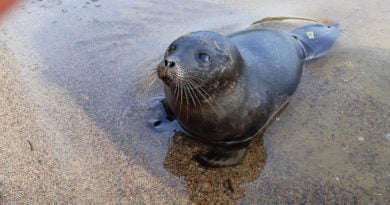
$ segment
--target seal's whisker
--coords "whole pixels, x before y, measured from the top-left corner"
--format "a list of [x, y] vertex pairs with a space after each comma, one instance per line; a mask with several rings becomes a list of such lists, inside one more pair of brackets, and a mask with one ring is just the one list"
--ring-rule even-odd
[[152, 69], [154, 70], [150, 70], [153, 72], [146, 72], [149, 74], [145, 75], [146, 77], [146, 79], [153, 79], [157, 77], [158, 77], [158, 70], [156, 69]]
[[196, 72], [192, 73], [190, 72], [188, 73], [187, 74], [188, 78], [195, 78], [203, 81], [204, 83], [205, 81], [204, 77], [200, 77], [203, 75], [199, 75], [199, 76], [197, 75], [202, 73], [194, 73]]
[[196, 107], [197, 105], [192, 94], [191, 89], [188, 83], [185, 83], [185, 87], [188, 93], [188, 94], [190, 97], [194, 106]]
[[192, 82], [196, 89], [197, 90], [201, 91], [202, 93], [206, 95], [204, 98], [205, 101], [209, 101], [209, 98], [213, 97], [207, 92], [207, 91], [194, 81], [192, 79], [191, 83]]
[[184, 81], [185, 80], [184, 75], [182, 75], [177, 72], [172, 72], [170, 73], [172, 78], [173, 79], [175, 80], [173, 81]]
[[183, 100], [183, 88], [181, 80], [180, 82], [180, 86], [179, 84], [180, 92], [180, 103], [179, 114], [180, 116], [182, 108]]
[[216, 115], [218, 115], [218, 111], [211, 101], [208, 99], [209, 98], [203, 95], [201, 90], [197, 89], [197, 93], [198, 91], [199, 95], [200, 93], [206, 103], [210, 106]]
[[205, 120], [205, 118], [204, 110], [202, 104], [199, 99], [199, 96], [195, 93], [199, 91], [193, 87], [194, 85], [194, 83], [190, 80], [189, 79], [188, 84], [191, 87], [190, 92], [192, 92], [194, 97], [196, 100], [201, 110], [202, 116]]
[[148, 81], [151, 79], [153, 80], [157, 78], [158, 78], [158, 70], [157, 69], [153, 69], [152, 72], [149, 73], [146, 78]]
[[174, 84], [173, 95], [174, 93], [175, 99], [175, 103], [173, 104], [177, 105], [177, 102], [179, 98], [179, 88], [178, 84]]
[[[203, 99], [206, 103], [210, 105], [210, 106], [217, 115], [218, 115], [218, 111], [210, 100], [211, 97], [203, 88], [196, 84], [196, 82], [192, 81], [190, 82], [194, 83], [192, 84], [198, 87], [199, 88], [193, 90], [196, 91]], [[217, 105], [219, 109], [220, 109], [219, 105]]]
[[188, 78], [193, 80], [195, 82], [200, 83], [198, 84], [200, 88], [200, 84], [203, 84], [203, 86], [212, 86], [212, 85], [211, 83], [206, 81], [205, 79], [204, 81], [204, 78], [192, 76], [188, 77]]
[[154, 76], [151, 81], [147, 87], [147, 91], [149, 91], [152, 86], [156, 81], [158, 78], [158, 76], [154, 75]]
[[[203, 78], [196, 75], [188, 75], [192, 72], [186, 73], [183, 73], [175, 71], [176, 72], [171, 72], [171, 76], [176, 80], [174, 81], [184, 81], [193, 80], [195, 82], [199, 82], [196, 84], [196, 88], [197, 87], [201, 86], [198, 84], [204, 84], [206, 86], [213, 86]], [[192, 73], [196, 73], [197, 72], [193, 72]]]
[[188, 109], [189, 103], [188, 95], [187, 91], [184, 81], [182, 81], [182, 85], [184, 93], [184, 95], [186, 102], [186, 121], [188, 121], [188, 111], [189, 107]]
[[158, 78], [157, 71], [158, 70], [153, 70], [156, 72], [153, 72], [143, 75], [142, 78], [144, 81], [143, 80], [143, 85], [142, 89], [144, 89], [141, 95], [141, 98], [146, 98], [150, 92], [151, 89], [154, 84]]

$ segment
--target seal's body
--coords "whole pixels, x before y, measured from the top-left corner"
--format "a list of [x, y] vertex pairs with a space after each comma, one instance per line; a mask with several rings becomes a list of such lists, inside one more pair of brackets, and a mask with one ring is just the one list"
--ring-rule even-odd
[[[335, 35], [323, 45], [324, 40], [319, 39], [318, 43], [310, 44], [311, 41], [303, 41], [330, 30], [338, 32], [334, 27], [320, 26], [315, 32], [308, 35], [304, 32], [311, 32], [310, 27], [294, 30], [292, 34], [270, 29], [250, 29], [235, 33], [225, 37], [217, 33], [205, 31], [191, 33], [176, 40], [170, 45], [163, 60], [159, 65], [157, 69], [159, 77], [164, 81], [166, 98], [165, 103], [166, 111], [175, 117], [186, 132], [193, 137], [212, 144], [215, 149], [203, 155], [199, 155], [195, 158], [203, 164], [210, 166], [227, 166], [239, 163], [245, 152], [245, 148], [256, 133], [264, 127], [271, 118], [287, 101], [297, 88], [302, 75], [304, 61], [308, 58], [313, 58], [329, 49], [338, 35]], [[316, 49], [322, 46], [326, 49]]]

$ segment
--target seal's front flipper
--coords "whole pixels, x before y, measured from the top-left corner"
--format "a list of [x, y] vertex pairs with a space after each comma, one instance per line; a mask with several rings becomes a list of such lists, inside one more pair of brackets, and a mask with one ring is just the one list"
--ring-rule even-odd
[[152, 115], [148, 122], [151, 128], [158, 132], [162, 132], [174, 130], [181, 130], [180, 125], [175, 121], [175, 117], [173, 113], [169, 107], [165, 99], [163, 99], [157, 98], [159, 99], [154, 99], [155, 102], [152, 103], [150, 108]]
[[204, 154], [199, 154], [194, 157], [196, 161], [197, 161], [202, 165], [208, 167], [220, 167], [233, 166], [239, 164], [244, 156], [246, 152], [246, 147], [238, 149], [236, 149], [232, 150], [221, 148], [214, 149]]
[[339, 35], [340, 32], [337, 24], [330, 26], [319, 24], [311, 25], [301, 27], [291, 31], [293, 37], [299, 40], [302, 47], [305, 53], [305, 60], [307, 60], [319, 57], [325, 54], [332, 46]]

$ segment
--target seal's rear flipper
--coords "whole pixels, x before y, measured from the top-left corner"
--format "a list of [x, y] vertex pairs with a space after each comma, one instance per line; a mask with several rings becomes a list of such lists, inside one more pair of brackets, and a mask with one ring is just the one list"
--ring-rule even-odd
[[233, 166], [239, 164], [244, 156], [246, 151], [246, 147], [243, 148], [231, 150], [227, 149], [214, 149], [204, 154], [199, 154], [195, 156], [194, 157], [196, 161], [197, 161], [202, 165], [208, 167], [220, 167]]
[[294, 37], [299, 40], [305, 52], [305, 60], [307, 60], [319, 57], [326, 53], [331, 47], [339, 35], [340, 32], [338, 28], [338, 24], [330, 26], [319, 24], [311, 25], [301, 27], [296, 29], [291, 32]]

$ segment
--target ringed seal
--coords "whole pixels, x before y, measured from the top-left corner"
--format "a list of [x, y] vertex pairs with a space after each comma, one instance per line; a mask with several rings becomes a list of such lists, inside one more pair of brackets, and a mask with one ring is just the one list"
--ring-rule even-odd
[[302, 27], [289, 33], [271, 29], [261, 28], [251, 28], [226, 36], [210, 31], [203, 31], [193, 32], [183, 36], [172, 42], [166, 51], [163, 59], [157, 67], [157, 75], [164, 83], [165, 100], [163, 102], [166, 113], [177, 120], [182, 127], [191, 137], [211, 144], [213, 148], [209, 152], [195, 156], [196, 160], [203, 165], [216, 167], [236, 165], [240, 162], [251, 139], [263, 128], [276, 112], [288, 102], [288, 98], [294, 93], [300, 81], [305, 60], [315, 58], [324, 53], [332, 46], [339, 33], [337, 26], [328, 26], [316, 24]]

